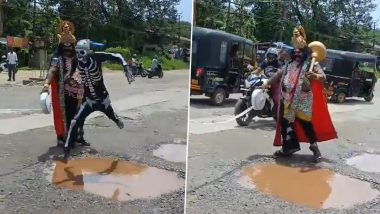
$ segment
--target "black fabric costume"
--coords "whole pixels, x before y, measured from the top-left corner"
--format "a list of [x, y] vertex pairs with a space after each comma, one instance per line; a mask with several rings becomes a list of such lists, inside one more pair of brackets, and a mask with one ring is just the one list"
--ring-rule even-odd
[[[68, 58], [64, 57], [62, 47], [64, 45], [59, 45], [58, 51], [54, 55], [51, 60], [50, 67], [47, 76], [48, 83], [52, 82], [53, 75], [56, 77], [58, 88], [60, 110], [62, 113], [63, 118], [61, 118], [65, 127], [65, 133], [57, 134], [57, 139], [60, 141], [64, 141], [67, 137], [68, 131], [70, 127], [70, 122], [74, 117], [78, 109], [79, 105], [81, 101], [78, 97], [79, 89], [81, 88], [78, 82], [72, 78], [75, 72], [77, 67], [77, 61], [76, 57]], [[78, 137], [73, 138], [73, 142], [77, 140], [82, 142], [84, 141], [83, 134], [83, 125], [78, 125], [77, 129]], [[56, 112], [59, 109], [55, 109]], [[73, 44], [72, 47], [74, 49]]]
[[83, 101], [78, 111], [73, 120], [71, 120], [70, 128], [68, 133], [68, 137], [65, 144], [65, 151], [68, 152], [68, 146], [72, 144], [77, 134], [77, 127], [83, 125], [85, 121], [86, 117], [95, 111], [100, 111], [107, 115], [110, 119], [114, 121], [121, 129], [123, 125], [122, 122], [119, 118], [115, 113], [111, 105], [111, 102], [109, 98], [109, 94], [107, 90], [103, 80], [102, 69], [102, 62], [111, 61], [119, 63], [126, 67], [127, 64], [123, 57], [119, 54], [108, 53], [104, 52], [97, 52], [89, 54], [82, 59], [79, 59], [77, 69], [79, 71], [84, 89], [84, 96]]

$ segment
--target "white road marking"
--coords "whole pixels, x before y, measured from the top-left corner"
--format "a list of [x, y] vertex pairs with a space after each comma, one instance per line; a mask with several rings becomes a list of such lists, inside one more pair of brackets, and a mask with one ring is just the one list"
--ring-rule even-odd
[[[178, 98], [178, 90], [182, 90], [184, 89], [172, 88], [166, 90], [160, 91], [146, 92], [142, 94], [135, 95], [118, 100], [111, 103], [115, 110], [115, 112], [118, 112], [136, 108], [142, 106], [150, 105], [167, 101]], [[53, 119], [51, 114], [32, 114], [30, 115], [12, 118], [0, 119], [0, 134], [11, 134], [29, 130], [34, 129], [41, 128], [53, 125]], [[90, 119], [103, 114], [99, 112], [95, 112], [87, 118]], [[183, 93], [186, 92], [185, 88]]]

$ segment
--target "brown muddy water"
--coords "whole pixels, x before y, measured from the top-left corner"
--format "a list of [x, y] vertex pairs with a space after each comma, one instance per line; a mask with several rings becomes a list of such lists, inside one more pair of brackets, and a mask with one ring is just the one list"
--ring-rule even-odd
[[321, 168], [288, 166], [270, 163], [264, 164], [255, 164], [243, 168], [241, 177], [238, 182], [244, 186], [249, 188], [253, 188], [261, 192], [278, 197], [286, 201], [314, 209], [336, 208], [341, 209], [351, 207], [357, 204], [365, 203], [374, 199], [380, 195], [379, 191], [371, 188], [370, 183], [365, 182], [338, 174], [330, 170]]
[[177, 173], [148, 166], [134, 162], [108, 159], [87, 158], [85, 159], [78, 159], [65, 162], [57, 159], [51, 167], [46, 168], [45, 172], [47, 176], [48, 181], [59, 187], [66, 188], [75, 191], [83, 191], [99, 195], [116, 200], [122, 201], [138, 199], [149, 199], [157, 197], [163, 194], [172, 192], [184, 187], [184, 180], [177, 177]]

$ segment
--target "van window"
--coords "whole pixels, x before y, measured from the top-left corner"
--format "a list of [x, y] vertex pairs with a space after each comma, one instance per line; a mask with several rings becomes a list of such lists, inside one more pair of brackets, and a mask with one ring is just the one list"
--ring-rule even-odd
[[243, 44], [239, 44], [238, 53], [238, 57], [239, 59], [243, 59], [244, 49], [244, 45]]
[[[229, 56], [230, 56], [230, 67], [233, 68], [239, 68], [239, 55], [241, 55], [242, 57], [243, 52], [242, 50], [240, 54], [241, 46], [239, 43], [232, 43], [232, 44]], [[241, 60], [241, 57], [240, 58]]]
[[197, 41], [193, 40], [192, 43], [192, 54], [198, 53], [197, 52]]
[[246, 44], [244, 50], [244, 61], [247, 62], [252, 62], [253, 58], [253, 46], [249, 45]]
[[222, 43], [221, 41], [220, 56], [220, 62], [222, 65], [225, 64], [226, 57], [227, 51], [227, 42], [223, 41]]

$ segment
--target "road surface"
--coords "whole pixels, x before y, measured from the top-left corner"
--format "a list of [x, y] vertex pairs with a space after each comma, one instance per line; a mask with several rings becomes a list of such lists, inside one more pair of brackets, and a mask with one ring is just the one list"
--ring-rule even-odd
[[[19, 71], [18, 81], [14, 83], [6, 82], [7, 74], [0, 74], [0, 213], [148, 213], [182, 213], [184, 208], [185, 176], [185, 152], [187, 132], [188, 84], [188, 71], [166, 71], [163, 79], [152, 79], [137, 77], [133, 84], [129, 86], [122, 72], [108, 72], [104, 74], [105, 82], [115, 111], [123, 118], [125, 126], [123, 130], [119, 130], [114, 123], [101, 114], [93, 114], [85, 123], [85, 138], [92, 144], [90, 148], [78, 147], [72, 151], [73, 166], [67, 166], [60, 171], [62, 150], [56, 147], [52, 116], [42, 114], [39, 105], [39, 94], [42, 86], [22, 86], [21, 81], [27, 77], [28, 71]], [[174, 160], [168, 159], [155, 152], [161, 145], [174, 144], [174, 151], [180, 150], [181, 156]], [[106, 171], [97, 174], [96, 167], [101, 167], [101, 164], [91, 159], [87, 163], [85, 158], [105, 159]], [[68, 177], [68, 180], [59, 180], [58, 176]], [[128, 163], [116, 162], [114, 160], [130, 161]], [[52, 185], [53, 176], [57, 185]], [[151, 187], [152, 182], [161, 182]], [[165, 186], [165, 181], [173, 182]], [[87, 166], [74, 165], [81, 163]], [[77, 161], [84, 158], [84, 162]]]
[[[275, 160], [272, 155], [277, 148], [272, 146], [275, 124], [272, 119], [257, 119], [247, 127], [238, 127], [235, 121], [231, 120], [234, 110], [234, 105], [240, 94], [234, 94], [223, 107], [210, 106], [208, 99], [202, 96], [191, 96], [189, 129], [187, 199], [187, 214], [205, 213], [310, 213], [316, 210], [298, 202], [292, 194], [297, 194], [285, 176], [281, 181], [285, 184], [280, 188], [285, 188], [285, 192], [279, 193], [272, 189], [275, 184], [270, 183], [272, 178], [265, 178], [260, 184], [256, 175], [255, 180], [241, 181], [247, 178], [243, 170], [255, 165], [259, 167], [266, 166], [299, 166], [312, 169], [322, 168], [316, 171], [329, 170], [328, 174], [335, 174], [329, 179], [321, 178], [319, 183], [312, 180], [308, 182], [297, 181], [295, 185], [298, 189], [304, 182], [309, 187], [320, 183], [328, 187], [326, 195], [330, 202], [317, 201], [322, 208], [316, 209], [320, 213], [380, 213], [380, 199], [379, 195], [380, 183], [380, 168], [370, 171], [348, 165], [348, 158], [355, 157], [359, 155], [371, 155], [372, 160], [363, 163], [369, 166], [377, 161], [376, 167], [380, 165], [380, 110], [380, 84], [377, 84], [375, 93], [375, 97], [372, 103], [368, 103], [361, 99], [352, 99], [343, 104], [329, 104], [329, 110], [339, 138], [334, 140], [318, 144], [323, 156], [323, 162], [316, 165], [311, 163], [312, 157], [307, 144], [303, 144], [300, 152], [292, 158]], [[353, 184], [362, 180], [368, 191], [378, 196], [352, 206], [356, 201], [370, 195], [366, 193], [358, 198], [354, 199], [348, 198], [341, 201], [334, 196], [339, 195], [339, 199], [358, 194]], [[348, 179], [350, 183], [336, 187], [330, 182], [341, 178]], [[301, 196], [306, 200], [311, 195], [320, 193], [313, 192], [306, 196]], [[330, 199], [335, 197], [336, 201], [332, 203]], [[333, 203], [341, 205], [334, 208]], [[256, 169], [256, 173], [265, 173]], [[279, 173], [274, 177], [284, 176]], [[267, 186], [261, 187], [264, 182]], [[253, 185], [257, 183], [257, 188]]]

